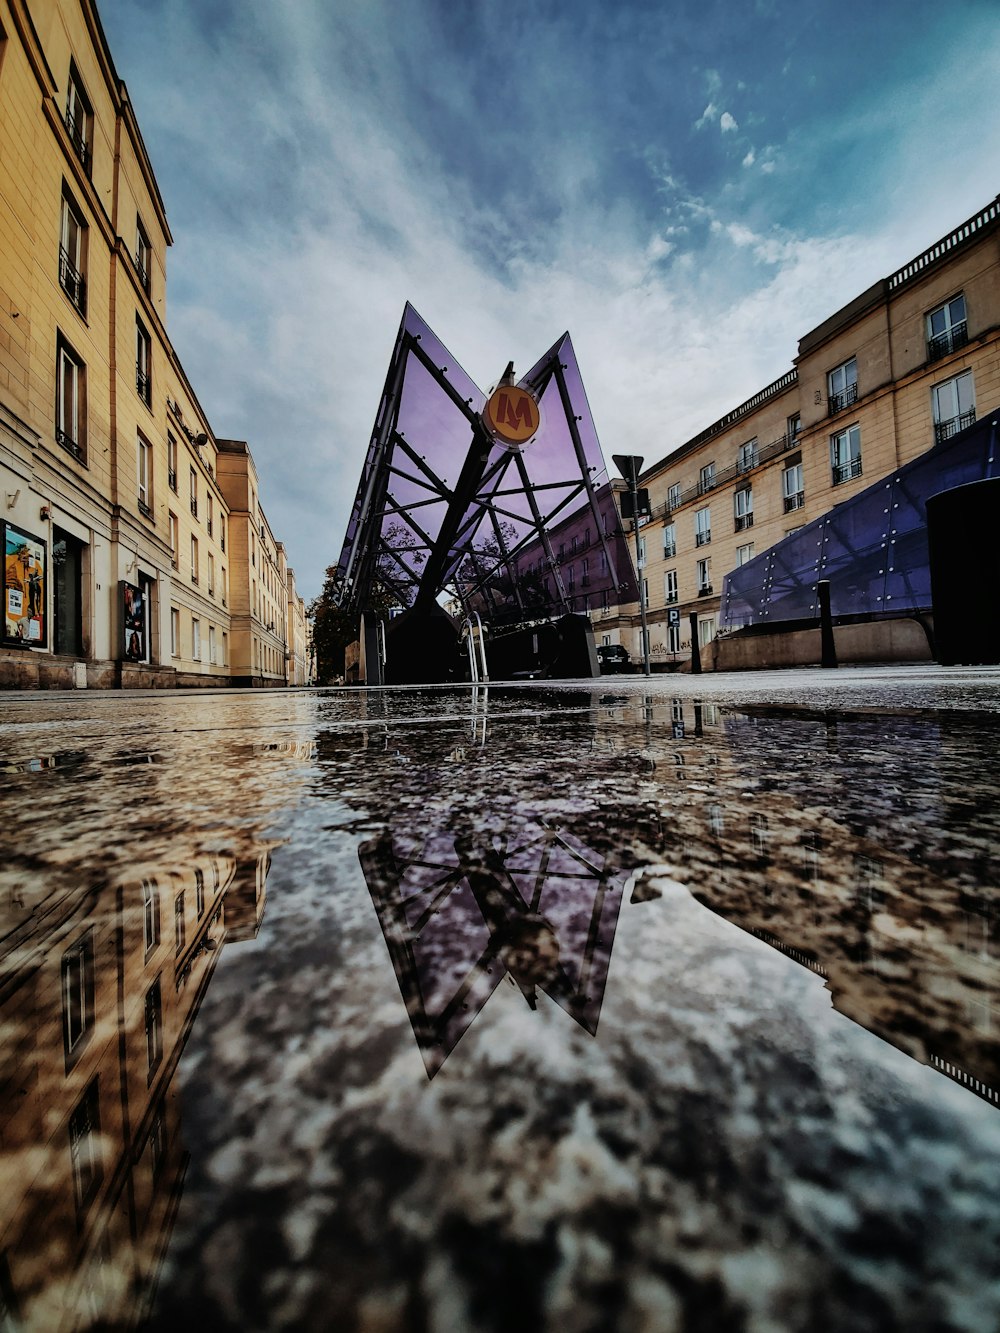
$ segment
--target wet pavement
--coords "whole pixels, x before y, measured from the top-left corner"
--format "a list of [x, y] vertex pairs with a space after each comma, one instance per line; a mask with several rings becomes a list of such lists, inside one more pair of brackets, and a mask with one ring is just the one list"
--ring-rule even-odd
[[261, 693], [4, 695], [0, 700], [4, 864], [0, 868], [2, 1079], [0, 1098], [0, 1328], [452, 1330], [994, 1330], [1000, 1327], [1000, 801], [1000, 671], [918, 667], [691, 677], [608, 677], [579, 684]]

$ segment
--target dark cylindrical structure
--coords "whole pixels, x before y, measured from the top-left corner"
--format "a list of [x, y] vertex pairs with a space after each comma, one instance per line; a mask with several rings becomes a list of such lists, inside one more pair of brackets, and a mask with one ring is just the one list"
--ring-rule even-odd
[[691, 640], [691, 652], [690, 669], [692, 674], [700, 674], [702, 669], [700, 655], [700, 646], [698, 640], [698, 614], [692, 611], [689, 615], [689, 620]]
[[831, 611], [831, 592], [829, 580], [820, 580], [817, 587], [820, 615], [821, 647], [821, 665], [825, 668], [834, 668], [838, 666]]
[[926, 505], [935, 644], [938, 660], [943, 664], [1000, 664], [1000, 477], [960, 485], [929, 498]]

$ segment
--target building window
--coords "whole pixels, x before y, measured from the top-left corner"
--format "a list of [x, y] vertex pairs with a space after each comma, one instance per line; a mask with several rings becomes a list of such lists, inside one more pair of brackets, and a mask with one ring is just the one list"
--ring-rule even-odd
[[782, 491], [784, 512], [787, 513], [802, 507], [804, 503], [804, 493], [803, 468], [801, 462], [785, 468], [782, 473]]
[[168, 484], [175, 494], [178, 490], [178, 459], [177, 442], [172, 433], [168, 432], [167, 440]]
[[838, 485], [862, 475], [860, 428], [855, 425], [831, 437], [831, 451], [832, 485]]
[[976, 421], [974, 393], [973, 372], [969, 370], [932, 388], [932, 395], [935, 443], [941, 443]]
[[86, 315], [86, 285], [85, 276], [87, 228], [78, 209], [64, 188], [61, 207], [59, 266], [59, 281], [64, 291], [81, 315]]
[[102, 1177], [102, 1168], [99, 1146], [100, 1133], [98, 1080], [95, 1075], [71, 1116], [69, 1122], [69, 1144], [77, 1209], [82, 1212], [89, 1206], [96, 1194]]
[[161, 1104], [154, 1117], [151, 1126], [148, 1140], [151, 1162], [151, 1168], [154, 1179], [158, 1178], [166, 1157], [166, 1129], [164, 1112]]
[[208, 592], [210, 596], [214, 596], [215, 588], [215, 572], [214, 555], [209, 551], [208, 558]]
[[86, 449], [85, 430], [85, 366], [60, 334], [57, 338], [57, 367], [56, 438], [59, 444], [77, 459], [84, 462]]
[[136, 316], [136, 386], [139, 396], [146, 405], [150, 407], [152, 399], [151, 376], [151, 342], [150, 337], [141, 320]]
[[216, 631], [214, 626], [209, 625], [209, 660], [210, 664], [217, 665], [216, 637]]
[[699, 618], [698, 627], [698, 634], [699, 646], [703, 648], [709, 645], [715, 637], [716, 631], [716, 620], [714, 616]]
[[698, 547], [708, 544], [711, 540], [711, 527], [710, 506], [695, 511], [695, 543]]
[[712, 588], [710, 572], [710, 558], [699, 559], [696, 563], [696, 570], [698, 590], [698, 595], [705, 595], [712, 592]]
[[222, 639], [222, 644], [221, 665], [225, 666], [228, 661], [228, 635], [224, 630], [221, 637]]
[[747, 529], [753, 525], [753, 497], [751, 487], [747, 486], [734, 492], [734, 519], [735, 531], [739, 532]]
[[197, 474], [195, 469], [191, 466], [189, 475], [190, 510], [193, 516], [197, 518], [198, 514], [198, 499]]
[[676, 556], [676, 525], [672, 523], [665, 525], [663, 529], [663, 554], [664, 558], [671, 558]]
[[963, 293], [959, 295], [929, 313], [926, 318], [928, 361], [934, 361], [965, 345], [968, 340], [965, 299]]
[[200, 623], [199, 619], [192, 617], [192, 657], [194, 661], [200, 661]]
[[147, 1072], [151, 1075], [161, 1062], [163, 1045], [162, 1038], [162, 1003], [159, 977], [157, 978], [146, 992], [144, 1006], [144, 1021], [147, 1051]]
[[857, 365], [854, 357], [828, 373], [828, 415], [833, 415], [857, 401], [858, 394], [857, 383]]
[[63, 955], [61, 967], [64, 1050], [67, 1062], [76, 1058], [86, 1038], [92, 1030], [94, 1015], [94, 953], [92, 932], [88, 933]]
[[754, 542], [737, 547], [736, 556], [737, 567], [744, 565], [754, 558]]
[[789, 449], [796, 447], [801, 427], [801, 418], [799, 412], [789, 416], [787, 420], [786, 447]]
[[680, 625], [669, 625], [667, 628], [667, 649], [673, 654], [677, 654], [680, 650]]
[[152, 451], [150, 443], [140, 434], [137, 438], [137, 493], [139, 510], [147, 518], [153, 518], [151, 490], [151, 469]]
[[715, 466], [714, 461], [707, 464], [700, 469], [699, 478], [699, 493], [704, 493], [714, 488], [715, 484]]
[[674, 483], [669, 486], [667, 491], [666, 506], [668, 510], [676, 509], [680, 503], [681, 488], [679, 483]]
[[91, 170], [93, 131], [93, 115], [91, 105], [85, 93], [75, 65], [71, 63], [69, 73], [65, 122], [74, 149], [88, 174]]
[[199, 584], [199, 561], [198, 540], [196, 536], [192, 535], [190, 541], [191, 575], [191, 582], [195, 584]]
[[758, 440], [754, 438], [738, 447], [737, 469], [741, 473], [748, 471], [757, 466], [758, 460]]
[[223, 553], [226, 549], [226, 525], [224, 515], [220, 515], [220, 547]]
[[137, 217], [136, 226], [136, 267], [142, 288], [149, 294], [150, 291], [151, 247], [149, 239], [140, 218]]
[[204, 914], [205, 908], [205, 886], [204, 875], [201, 870], [196, 868], [194, 874], [195, 879], [196, 901], [196, 913], [199, 918]]
[[678, 586], [678, 575], [676, 569], [666, 570], [664, 577], [664, 582], [665, 604], [677, 603], [679, 597]]
[[148, 956], [160, 941], [160, 923], [159, 892], [155, 884], [149, 881], [142, 881], [144, 955]]
[[214, 508], [212, 495], [208, 493], [206, 499], [207, 510], [206, 519], [206, 526], [208, 535], [212, 537], [213, 531], [213, 524]]
[[176, 608], [171, 608], [170, 617], [170, 632], [171, 656], [175, 658], [179, 657], [180, 649], [180, 611]]
[[179, 556], [178, 552], [179, 534], [178, 516], [170, 510], [168, 518], [169, 541], [171, 560], [171, 564], [174, 569], [178, 568]]
[[184, 891], [175, 896], [174, 907], [175, 954], [180, 954], [185, 945], [186, 937]]
[[227, 572], [225, 567], [222, 567], [220, 573], [221, 585], [221, 602], [223, 607], [227, 606]]
[[591, 581], [589, 571], [589, 557], [583, 556], [581, 563], [581, 585], [585, 587], [589, 587]]

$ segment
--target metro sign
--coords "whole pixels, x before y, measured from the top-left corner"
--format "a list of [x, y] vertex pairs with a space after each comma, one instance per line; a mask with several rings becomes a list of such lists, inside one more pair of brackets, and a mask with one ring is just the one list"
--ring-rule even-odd
[[516, 448], [525, 444], [537, 433], [540, 423], [540, 414], [537, 402], [528, 391], [514, 385], [502, 385], [494, 391], [483, 412], [483, 421], [490, 433], [502, 443], [509, 447]]

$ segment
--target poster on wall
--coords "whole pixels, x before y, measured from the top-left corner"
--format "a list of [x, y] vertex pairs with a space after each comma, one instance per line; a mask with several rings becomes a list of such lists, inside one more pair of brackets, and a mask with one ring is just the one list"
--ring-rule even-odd
[[4, 601], [4, 642], [36, 647], [47, 647], [47, 623], [46, 616], [47, 594], [47, 552], [45, 542], [8, 522], [4, 522], [5, 576]]
[[122, 581], [122, 602], [124, 639], [123, 648], [125, 660], [137, 662], [147, 661], [147, 626], [146, 597], [141, 587]]

